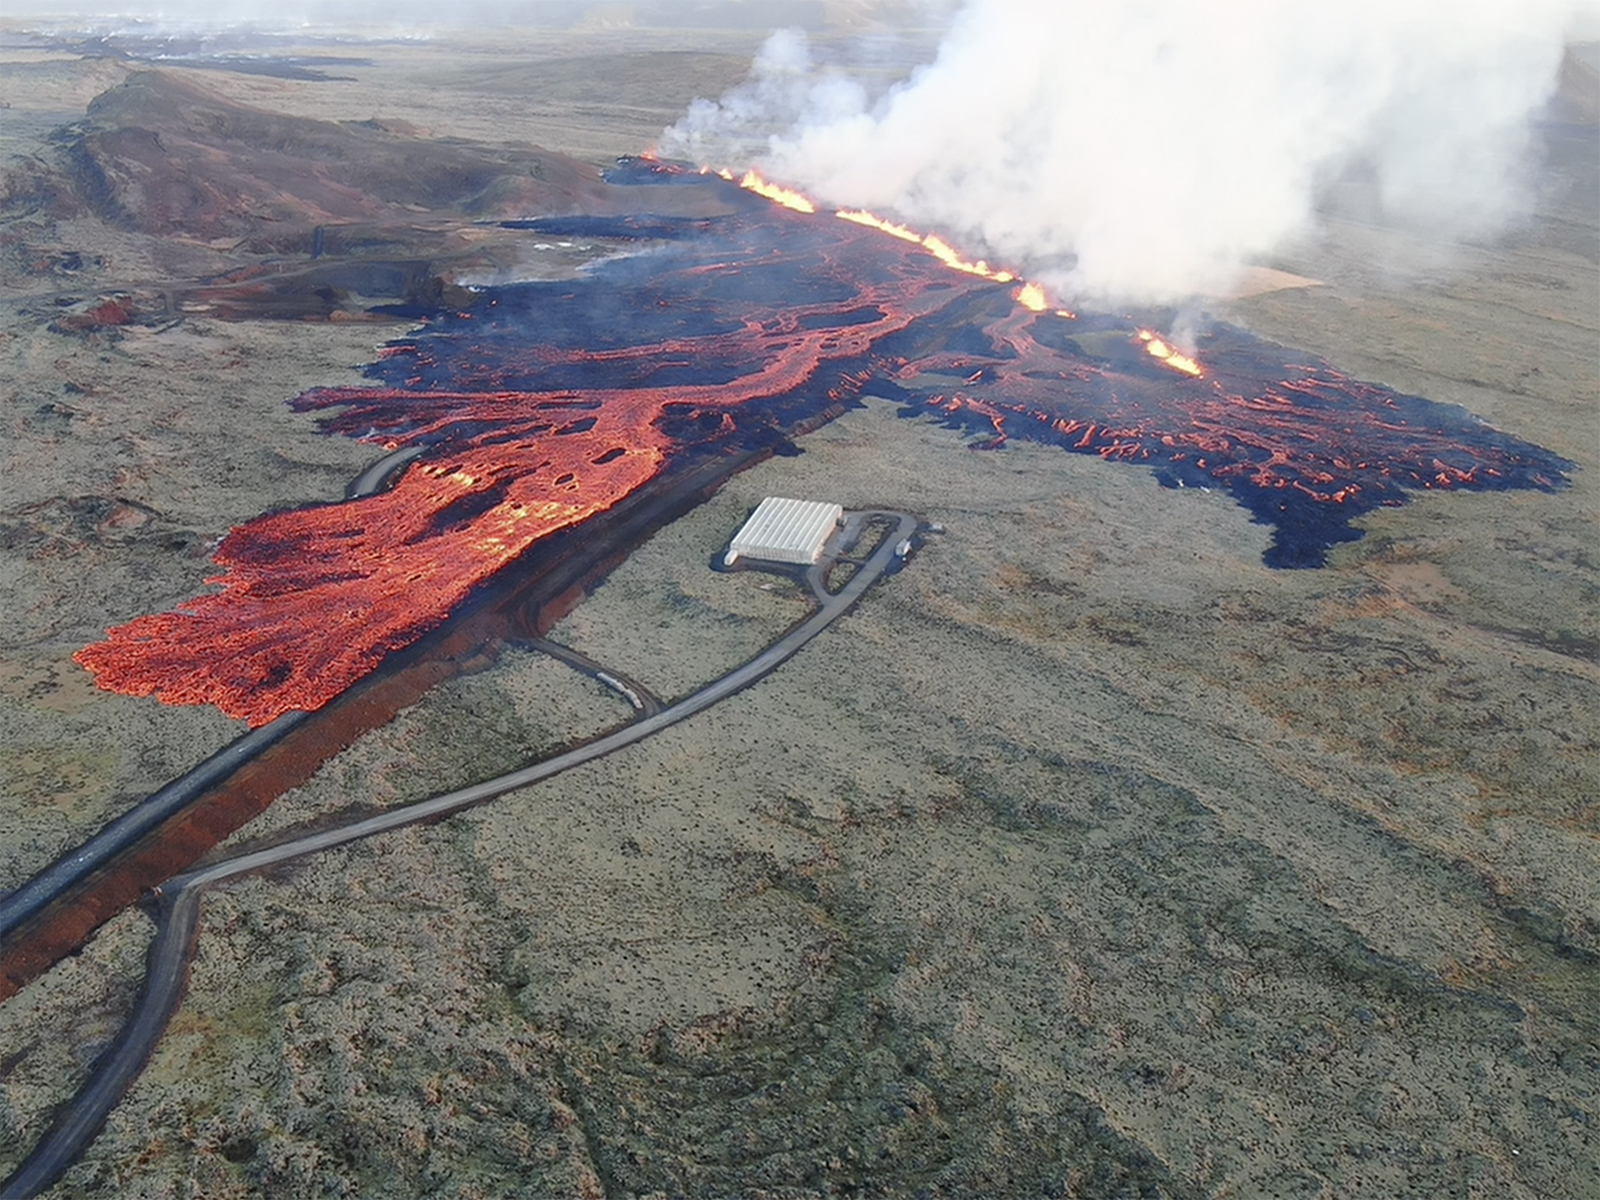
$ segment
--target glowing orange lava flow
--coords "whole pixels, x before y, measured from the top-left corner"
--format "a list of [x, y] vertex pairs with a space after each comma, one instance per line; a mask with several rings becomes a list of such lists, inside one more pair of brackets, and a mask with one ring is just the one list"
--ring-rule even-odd
[[[922, 246], [946, 266], [960, 272], [1003, 283], [1014, 281], [1018, 277], [1011, 271], [993, 268], [984, 260], [969, 261], [939, 235], [919, 233], [902, 224], [889, 221], [865, 209], [842, 209], [835, 212], [836, 217]], [[767, 181], [752, 169], [740, 181], [740, 186], [793, 210], [808, 214], [816, 212], [815, 203], [801, 193]], [[1043, 289], [1038, 284], [1026, 283], [1017, 296], [1018, 301], [1034, 311], [1044, 311], [1046, 306]], [[731, 174], [722, 171], [723, 178], [731, 178]]]
[[1039, 284], [1029, 282], [1025, 284], [1015, 292], [1014, 297], [1021, 306], [1033, 312], [1044, 312], [1048, 306], [1045, 292]]
[[[611, 178], [620, 189], [667, 185], [712, 189], [717, 218], [572, 217], [513, 223], [537, 236], [581, 229], [585, 236], [658, 240], [654, 253], [607, 258], [581, 279], [486, 288], [468, 311], [436, 311], [367, 369], [367, 386], [316, 389], [295, 399], [295, 408], [321, 412], [325, 431], [422, 452], [392, 490], [358, 500], [266, 515], [230, 531], [216, 553], [218, 590], [110, 630], [75, 656], [106, 689], [178, 703], [208, 703], [257, 725], [291, 709], [316, 709], [451, 615], [491, 577], [522, 568], [542, 538], [594, 522], [627, 497], [769, 449], [868, 392], [978, 431], [982, 448], [1024, 436], [1116, 462], [1145, 463], [1169, 486], [1223, 488], [1274, 532], [1269, 566], [1319, 567], [1332, 545], [1361, 536], [1351, 520], [1421, 488], [1560, 488], [1570, 464], [1454, 408], [1349, 379], [1318, 360], [1219, 324], [1206, 332], [1201, 366], [1128, 318], [1049, 309], [1043, 288], [962, 258], [940, 240], [858, 211], [819, 221], [785, 189], [743, 184], [654, 159], [627, 160]], [[748, 202], [741, 186], [775, 202]]]
[[801, 193], [767, 181], [752, 169], [747, 171], [740, 181], [740, 187], [762, 196], [792, 210], [806, 214], [816, 213], [815, 203]]
[[[193, 599], [174, 612], [145, 616], [108, 631], [108, 640], [84, 648], [74, 656], [105, 688], [175, 704], [213, 703], [226, 714], [259, 725], [291, 709], [315, 710], [366, 674], [388, 653], [408, 645], [464, 600], [473, 587], [550, 533], [588, 519], [652, 477], [661, 465], [666, 439], [618, 414], [585, 429], [518, 448], [466, 447], [444, 464], [418, 463], [390, 492], [346, 503], [271, 514], [229, 532], [213, 558], [225, 571], [209, 580], [223, 590]], [[541, 397], [521, 397], [530, 413], [539, 411]], [[456, 511], [463, 526], [449, 537]]]
[[1195, 377], [1202, 377], [1203, 371], [1199, 364], [1192, 358], [1180, 354], [1149, 330], [1140, 330], [1138, 336], [1145, 345], [1146, 352], [1152, 357], [1173, 369]]
[[[298, 408], [350, 407], [325, 426], [394, 448], [413, 444], [433, 447], [390, 491], [354, 501], [266, 515], [228, 533], [215, 555], [219, 591], [118, 627], [74, 656], [104, 688], [174, 704], [209, 703], [256, 726], [292, 709], [315, 710], [445, 619], [474, 589], [545, 537], [603, 512], [656, 476], [668, 459], [738, 435], [741, 408], [803, 396], [803, 417], [860, 386], [842, 373], [815, 387], [808, 386], [824, 363], [855, 360], [924, 311], [902, 281], [861, 279], [846, 307], [867, 317], [837, 328], [838, 288], [829, 281], [826, 301], [807, 303], [802, 289], [776, 289], [763, 301], [741, 302], [733, 325], [703, 333], [694, 293], [738, 284], [716, 253], [671, 278], [669, 292], [687, 308], [636, 293], [613, 318], [591, 310], [556, 311], [557, 299], [577, 300], [569, 285], [506, 289], [507, 299], [537, 306], [497, 325], [494, 297], [483, 312], [441, 315], [449, 337], [423, 337], [391, 347], [370, 371], [394, 380], [399, 387], [315, 389], [296, 400]], [[586, 323], [572, 347], [548, 344], [562, 318]], [[776, 231], [757, 224], [761, 242]], [[529, 387], [538, 378], [564, 385]]]
[[991, 268], [984, 260], [967, 261], [952, 246], [935, 234], [920, 234], [903, 225], [888, 221], [867, 210], [851, 210], [839, 210], [834, 214], [838, 218], [878, 230], [896, 238], [921, 245], [948, 267], [961, 272], [1003, 283], [1014, 281], [1017, 277], [1013, 272]]
[[903, 225], [888, 221], [866, 210], [839, 210], [834, 214], [838, 218], [878, 230], [905, 241], [921, 244], [924, 236]]

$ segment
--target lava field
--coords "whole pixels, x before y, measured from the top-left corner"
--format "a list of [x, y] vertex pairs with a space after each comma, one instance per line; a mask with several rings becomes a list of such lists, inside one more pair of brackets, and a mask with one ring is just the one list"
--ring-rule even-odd
[[[392, 490], [356, 500], [264, 515], [231, 531], [216, 552], [218, 590], [118, 627], [76, 656], [107, 689], [179, 703], [209, 703], [258, 725], [290, 709], [316, 709], [446, 618], [543, 538], [594, 519], [648, 483], [752, 444], [778, 445], [866, 394], [899, 401], [906, 416], [931, 415], [976, 431], [974, 450], [1021, 438], [1152, 470], [1165, 485], [1222, 488], [1274, 533], [1268, 566], [1318, 568], [1333, 545], [1361, 536], [1351, 521], [1420, 489], [1560, 488], [1570, 464], [1452, 407], [1348, 378], [1323, 361], [1218, 324], [1186, 356], [1167, 345], [1148, 317], [1068, 312], [1049, 305], [1038, 288], [870, 214], [824, 212], [779, 190], [644, 158], [621, 162], [607, 185], [636, 191], [623, 216], [573, 216], [510, 223], [529, 237], [603, 237], [632, 248], [594, 265], [581, 279], [484, 287], [465, 308], [410, 310], [420, 325], [368, 368], [369, 386], [313, 389], [291, 403], [322, 414], [322, 429], [389, 448], [426, 447]], [[704, 188], [721, 215], [655, 215], [649, 189]]]

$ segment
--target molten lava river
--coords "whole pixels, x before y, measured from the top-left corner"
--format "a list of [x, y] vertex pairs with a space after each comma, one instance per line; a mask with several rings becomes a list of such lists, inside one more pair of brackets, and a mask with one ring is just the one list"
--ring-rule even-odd
[[485, 288], [470, 310], [433, 313], [367, 370], [370, 386], [316, 389], [293, 400], [296, 408], [327, 412], [322, 428], [385, 446], [426, 448], [394, 488], [365, 498], [263, 516], [231, 531], [216, 552], [218, 591], [118, 627], [76, 655], [105, 688], [174, 703], [210, 703], [257, 726], [290, 709], [316, 709], [449, 616], [471, 593], [549, 534], [589, 520], [646, 484], [760, 438], [803, 427], [866, 392], [984, 430], [983, 448], [1017, 436], [1152, 469], [1165, 484], [1224, 488], [1274, 532], [1268, 565], [1318, 567], [1332, 544], [1359, 536], [1349, 521], [1414, 489], [1558, 488], [1569, 463], [1483, 424], [1465, 411], [1347, 378], [1325, 363], [1222, 325], [1203, 338], [1192, 360], [1126, 318], [1054, 310], [1037, 287], [869, 213], [815, 211], [810, 202], [748, 176], [742, 181], [636, 158], [610, 176], [616, 187], [705, 187], [726, 195], [728, 214], [712, 218], [569, 218], [520, 223], [534, 236], [600, 236], [648, 241], [648, 252], [603, 261], [582, 279]]

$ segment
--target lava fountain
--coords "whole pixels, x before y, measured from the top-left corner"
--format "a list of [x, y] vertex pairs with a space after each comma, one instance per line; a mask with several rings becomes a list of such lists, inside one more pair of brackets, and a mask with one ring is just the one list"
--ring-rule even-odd
[[808, 198], [749, 174], [740, 179], [645, 158], [625, 160], [608, 179], [614, 187], [684, 186], [716, 189], [727, 211], [718, 217], [581, 217], [514, 223], [543, 233], [649, 239], [652, 253], [605, 261], [581, 279], [486, 288], [469, 309], [424, 314], [420, 329], [387, 347], [363, 386], [316, 389], [294, 399], [296, 408], [324, 412], [321, 428], [391, 448], [420, 447], [423, 453], [392, 490], [358, 500], [266, 515], [232, 530], [216, 552], [219, 590], [115, 628], [76, 655], [106, 689], [178, 703], [210, 703], [257, 726], [290, 709], [316, 709], [447, 618], [478, 588], [552, 533], [584, 524], [645, 484], [762, 438], [802, 429], [866, 391], [983, 431], [982, 447], [1018, 436], [1153, 469], [1164, 484], [1223, 488], [1275, 533], [1266, 561], [1276, 567], [1319, 567], [1333, 544], [1360, 536], [1349, 522], [1416, 489], [1558, 488], [1569, 463], [1482, 423], [1465, 411], [1348, 378], [1325, 363], [1222, 325], [1189, 358], [1128, 318], [1053, 310], [1042, 288], [871, 212], [819, 212]]

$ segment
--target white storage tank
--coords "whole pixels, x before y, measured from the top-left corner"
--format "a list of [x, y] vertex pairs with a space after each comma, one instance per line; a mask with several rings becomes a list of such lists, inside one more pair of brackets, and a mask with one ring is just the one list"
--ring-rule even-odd
[[809, 564], [815, 563], [842, 516], [842, 506], [837, 504], [769, 496], [761, 502], [733, 539], [723, 562], [729, 566], [742, 557], [782, 563]]

